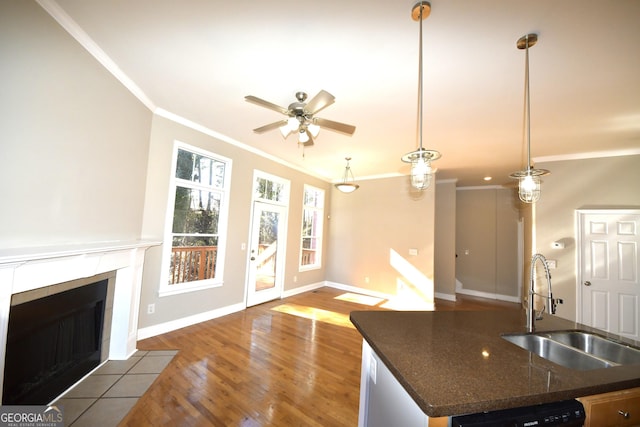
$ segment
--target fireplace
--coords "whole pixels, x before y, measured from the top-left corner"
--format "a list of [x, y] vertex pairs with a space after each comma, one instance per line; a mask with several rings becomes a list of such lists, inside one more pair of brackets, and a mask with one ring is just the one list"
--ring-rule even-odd
[[[101, 336], [98, 363], [108, 360], [126, 360], [136, 351], [138, 314], [145, 253], [148, 248], [160, 245], [158, 241], [135, 240], [86, 243], [82, 244], [0, 249], [0, 329], [0, 400], [4, 403], [14, 399], [12, 390], [16, 381], [9, 377], [5, 385], [5, 374], [11, 376], [16, 367], [29, 371], [30, 382], [39, 383], [40, 369], [32, 366], [23, 368], [21, 363], [16, 365], [12, 355], [7, 353], [8, 339], [15, 340], [21, 333], [15, 333], [10, 316], [21, 309], [17, 306], [108, 279], [106, 302], [100, 302], [90, 296], [78, 315], [81, 320], [73, 320], [75, 324], [87, 325], [87, 319], [92, 320], [105, 314], [102, 330], [96, 330], [95, 325], [82, 332], [80, 338], [69, 339], [63, 332], [61, 341], [78, 341], [79, 353], [86, 353], [91, 365], [95, 366], [95, 351], [90, 351], [88, 343], [95, 343], [97, 337]], [[57, 315], [62, 313], [54, 308], [58, 303], [45, 299], [45, 303], [38, 310], [49, 310], [58, 321], [63, 321]], [[57, 354], [40, 346], [36, 353]], [[39, 360], [31, 360], [28, 365], [40, 364]], [[21, 344], [29, 349], [35, 344]], [[43, 333], [48, 337], [56, 334]], [[46, 347], [54, 345], [47, 342]], [[10, 322], [12, 330], [9, 334]]]
[[[102, 351], [105, 334], [104, 324], [110, 324], [111, 307], [108, 307], [108, 289], [113, 296], [113, 280], [116, 275], [108, 273], [87, 279], [83, 279], [13, 295], [9, 314], [2, 405], [44, 405], [49, 403], [105, 360], [107, 353]], [[109, 319], [104, 319], [107, 312]]]

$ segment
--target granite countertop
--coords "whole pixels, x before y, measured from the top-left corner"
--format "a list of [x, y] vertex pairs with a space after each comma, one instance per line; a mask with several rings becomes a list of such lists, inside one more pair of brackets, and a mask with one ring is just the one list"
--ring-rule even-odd
[[[426, 414], [433, 417], [456, 415], [546, 403], [640, 386], [640, 365], [631, 365], [584, 371], [572, 370], [545, 360], [503, 339], [500, 334], [526, 332], [524, 310], [499, 311], [444, 311], [440, 312], [354, 311], [350, 316], [352, 322], [398, 381]], [[544, 319], [536, 322], [536, 331], [579, 329], [601, 332], [564, 319], [546, 314]], [[640, 346], [640, 342], [621, 339], [634, 346]]]

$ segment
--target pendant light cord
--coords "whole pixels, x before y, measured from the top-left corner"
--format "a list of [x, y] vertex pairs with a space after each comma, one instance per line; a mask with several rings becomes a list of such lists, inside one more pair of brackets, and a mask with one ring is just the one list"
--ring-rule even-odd
[[420, 6], [419, 19], [420, 23], [419, 38], [419, 100], [418, 113], [419, 133], [418, 140], [419, 138], [419, 143], [420, 153], [423, 149], [422, 139], [423, 131], [422, 127], [423, 127], [422, 119], [423, 113], [423, 61], [423, 34], [422, 30], [423, 22], [423, 7], [422, 3]]
[[529, 36], [527, 34], [525, 44], [526, 47], [525, 52], [525, 88], [526, 110], [526, 118], [527, 140], [527, 171], [531, 170], [531, 158], [530, 125], [530, 98], [529, 75]]

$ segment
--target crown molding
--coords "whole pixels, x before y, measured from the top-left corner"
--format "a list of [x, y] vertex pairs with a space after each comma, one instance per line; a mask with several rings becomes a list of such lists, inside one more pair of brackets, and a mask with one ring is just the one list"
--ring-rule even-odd
[[120, 68], [91, 38], [60, 6], [55, 0], [36, 0], [39, 5], [55, 20], [82, 46], [119, 81], [141, 102], [152, 112], [156, 109], [155, 105], [136, 83], [133, 82]]

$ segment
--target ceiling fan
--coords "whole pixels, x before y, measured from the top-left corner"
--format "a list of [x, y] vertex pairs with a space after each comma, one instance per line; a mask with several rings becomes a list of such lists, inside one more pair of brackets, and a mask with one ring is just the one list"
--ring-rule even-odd
[[279, 128], [284, 138], [286, 138], [293, 132], [297, 132], [299, 143], [305, 146], [313, 145], [314, 139], [318, 135], [320, 128], [323, 128], [351, 136], [355, 131], [355, 126], [313, 116], [317, 113], [335, 102], [335, 97], [326, 91], [322, 90], [305, 104], [308, 95], [304, 92], [298, 92], [295, 94], [297, 101], [292, 103], [286, 108], [250, 95], [245, 97], [246, 101], [281, 113], [289, 117], [254, 129], [252, 130], [257, 133], [263, 133], [274, 129]]

